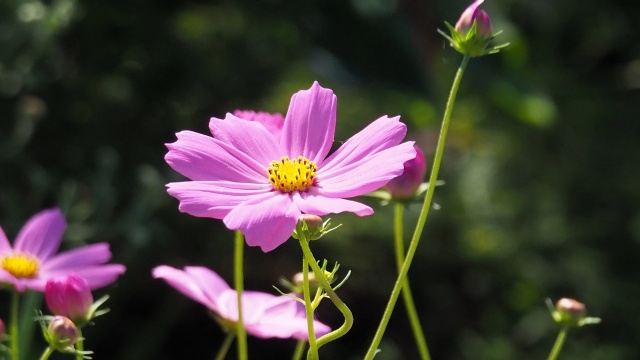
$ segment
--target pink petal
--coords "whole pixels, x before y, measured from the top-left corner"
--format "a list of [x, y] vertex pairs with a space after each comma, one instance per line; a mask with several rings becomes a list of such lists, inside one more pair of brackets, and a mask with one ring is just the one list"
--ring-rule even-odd
[[234, 230], [241, 230], [246, 237], [246, 241], [249, 246], [260, 246], [264, 252], [270, 251], [288, 240], [294, 230], [299, 217], [301, 213], [293, 204], [289, 195], [276, 192], [271, 192], [244, 203], [240, 204], [230, 211], [223, 221], [228, 228]]
[[415, 157], [416, 153], [412, 142], [406, 142], [402, 144], [382, 151], [378, 153], [347, 165], [340, 169], [333, 170], [330, 175], [325, 174], [322, 169], [318, 170], [317, 177], [317, 193], [329, 197], [342, 197], [347, 198], [361, 195], [378, 189], [386, 184], [392, 179], [402, 174], [404, 170], [404, 162]]
[[24, 285], [19, 282], [14, 276], [2, 268], [0, 266], [0, 284], [8, 284], [13, 285], [16, 289], [18, 292], [24, 291]]
[[398, 117], [388, 118], [387, 116], [383, 116], [372, 123], [349, 139], [329, 157], [318, 166], [326, 176], [332, 176], [333, 173], [348, 165], [359, 161], [367, 157], [389, 148], [397, 145], [402, 141], [406, 134], [406, 125], [400, 122]]
[[224, 279], [221, 278], [218, 274], [207, 268], [201, 267], [187, 266], [189, 267], [185, 267], [185, 271], [200, 288], [213, 305], [218, 303], [218, 297], [224, 292], [231, 289]]
[[125, 265], [117, 264], [107, 264], [103, 265], [87, 266], [71, 270], [53, 270], [40, 273], [38, 279], [42, 279], [42, 282], [28, 284], [29, 288], [39, 291], [44, 291], [46, 283], [49, 279], [67, 275], [71, 273], [75, 273], [86, 280], [90, 289], [94, 290], [108, 285], [116, 281], [118, 277], [126, 271]]
[[9, 253], [11, 253], [13, 250], [10, 244], [8, 239], [5, 234], [2, 228], [0, 226], [0, 254]]
[[70, 273], [87, 266], [92, 266], [105, 263], [111, 258], [111, 254], [108, 243], [97, 243], [76, 248], [68, 251], [62, 252], [51, 258], [41, 263], [41, 271], [49, 271], [66, 272]]
[[153, 277], [162, 279], [181, 293], [186, 296], [202, 304], [215, 311], [217, 311], [217, 306], [204, 292], [199, 283], [193, 279], [193, 277], [184, 271], [167, 266], [163, 265], [154, 268], [152, 271]]
[[16, 238], [14, 245], [14, 250], [32, 254], [42, 261], [46, 259], [50, 256], [58, 249], [65, 229], [67, 225], [62, 212], [56, 208], [42, 211], [32, 216], [22, 228]]
[[169, 150], [165, 157], [166, 162], [175, 170], [192, 180], [226, 180], [240, 182], [259, 182], [263, 180], [267, 171], [265, 164], [261, 164], [237, 151], [229, 152], [220, 141], [211, 137], [189, 131], [183, 131], [176, 134], [177, 141], [166, 146]]
[[335, 131], [337, 99], [332, 90], [323, 88], [315, 81], [309, 90], [300, 91], [293, 95], [286, 116], [280, 142], [287, 156], [295, 158], [301, 155], [318, 164], [329, 152], [333, 143]]
[[[287, 338], [308, 339], [308, 332], [306, 318], [306, 314], [302, 305], [292, 298], [285, 296], [272, 296], [265, 305], [266, 306], [261, 317], [257, 322], [247, 325], [247, 331], [258, 337], [265, 338], [275, 337], [280, 338]], [[314, 331], [317, 336], [321, 336], [329, 332], [330, 328], [318, 321], [314, 321]], [[303, 311], [299, 311], [301, 307]]]
[[179, 210], [194, 216], [222, 219], [234, 208], [241, 203], [248, 201], [271, 191], [271, 185], [267, 181], [263, 184], [258, 184], [238, 183], [226, 181], [192, 181], [172, 183], [167, 184], [168, 193], [180, 201]]
[[295, 204], [303, 213], [322, 216], [332, 213], [350, 212], [355, 213], [360, 216], [364, 216], [373, 214], [373, 209], [361, 203], [349, 200], [338, 198], [329, 198], [318, 193], [318, 189], [312, 188], [308, 192], [299, 194], [293, 198]]
[[231, 114], [227, 114], [224, 120], [211, 117], [209, 126], [214, 137], [227, 146], [228, 152], [232, 149], [236, 149], [241, 153], [263, 165], [265, 174], [267, 173], [266, 169], [273, 160], [279, 160], [283, 155], [273, 135], [266, 130], [266, 128], [259, 123], [238, 118]]

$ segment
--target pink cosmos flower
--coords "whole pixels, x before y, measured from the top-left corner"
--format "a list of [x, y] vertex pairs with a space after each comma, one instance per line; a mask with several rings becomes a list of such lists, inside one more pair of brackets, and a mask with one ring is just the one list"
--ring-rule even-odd
[[[266, 293], [250, 291], [244, 291], [242, 295], [243, 320], [247, 333], [262, 338], [294, 338], [304, 340], [308, 339], [306, 316], [303, 304], [287, 296], [277, 296]], [[182, 270], [163, 265], [153, 269], [152, 273], [154, 277], [164, 279], [167, 283], [186, 296], [206, 306], [226, 322], [236, 323], [238, 318], [237, 299], [237, 292], [228, 285], [219, 275], [205, 267], [186, 267]], [[331, 328], [314, 319], [314, 329], [317, 337], [321, 336], [329, 332]]]
[[87, 280], [89, 288], [94, 289], [110, 284], [121, 274], [125, 271], [125, 266], [118, 264], [104, 264], [112, 257], [107, 243], [99, 243], [85, 246], [55, 255], [60, 245], [63, 233], [66, 227], [66, 221], [59, 209], [49, 209], [38, 213], [28, 220], [17, 236], [13, 248], [10, 244], [2, 228], [0, 228], [0, 283], [10, 284], [18, 291], [29, 289], [43, 292], [49, 279], [60, 277], [71, 273], [75, 273]]
[[352, 212], [360, 216], [371, 215], [374, 211], [364, 204], [345, 199], [365, 194], [383, 186], [391, 179], [403, 173], [403, 162], [416, 157], [412, 141], [400, 144], [406, 133], [406, 126], [399, 121], [399, 117], [381, 117], [347, 141], [327, 158], [334, 141], [337, 99], [332, 90], [323, 88], [315, 81], [310, 89], [293, 94], [280, 136], [276, 136], [258, 121], [250, 121], [228, 113], [224, 119], [212, 118], [209, 125], [213, 137], [187, 131], [177, 133], [177, 141], [167, 145], [169, 150], [164, 160], [173, 168], [193, 181], [168, 183], [168, 193], [180, 200], [179, 210], [195, 216], [222, 219], [228, 228], [243, 231], [249, 246], [259, 246], [266, 252], [275, 249], [290, 237], [302, 213], [321, 216], [331, 213]]
[[485, 11], [478, 7], [485, 1], [483, 0], [477, 0], [465, 9], [455, 26], [455, 30], [462, 34], [466, 34], [472, 26], [474, 21], [476, 21], [476, 33], [480, 38], [485, 39], [492, 38], [493, 32], [489, 16]]
[[46, 283], [45, 292], [45, 298], [48, 307], [54, 315], [59, 315], [67, 317], [76, 323], [88, 321], [87, 316], [93, 303], [93, 296], [86, 280], [74, 273], [61, 278], [51, 279]]
[[403, 174], [391, 180], [386, 186], [393, 199], [402, 200], [408, 199], [416, 195], [416, 192], [424, 180], [426, 172], [426, 160], [424, 155], [420, 148], [415, 144], [416, 155], [413, 159], [409, 160], [404, 163], [404, 170]]

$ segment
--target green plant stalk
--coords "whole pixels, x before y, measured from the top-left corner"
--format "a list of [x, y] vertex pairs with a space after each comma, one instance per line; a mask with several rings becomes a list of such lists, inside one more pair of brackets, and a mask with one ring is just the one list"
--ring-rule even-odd
[[[314, 309], [311, 303], [309, 280], [309, 263], [307, 257], [303, 255], [302, 267], [303, 279], [303, 291], [306, 314], [309, 342], [309, 347], [307, 359], [311, 360], [315, 360], [319, 359], [317, 341], [314, 328]], [[307, 241], [303, 235], [300, 236], [300, 241], [306, 243]]]
[[318, 265], [312, 253], [308, 243], [303, 237], [300, 237], [300, 242], [303, 253], [308, 263], [311, 267], [315, 275], [316, 279], [320, 284], [333, 303], [343, 315], [344, 319], [344, 323], [337, 329], [319, 338], [317, 342], [318, 348], [329, 342], [333, 341], [341, 337], [347, 333], [353, 325], [353, 316], [351, 311], [345, 303], [340, 299], [331, 286], [326, 278], [323, 270]]
[[560, 331], [557, 337], [553, 347], [549, 355], [548, 360], [556, 360], [561, 351], [567, 336], [569, 328], [568, 326], [563, 326]]
[[298, 339], [297, 344], [292, 357], [292, 360], [301, 360], [306, 346], [306, 341], [304, 340], [299, 340]]
[[[409, 283], [408, 277], [405, 277], [402, 287], [402, 293], [407, 313], [417, 346], [422, 360], [430, 360], [430, 356], [427, 344], [416, 309]], [[394, 208], [394, 227], [395, 249], [397, 265], [397, 271], [400, 272], [405, 258], [404, 242], [403, 235], [403, 219], [404, 205], [400, 202], [396, 202]]]
[[19, 299], [20, 295], [17, 290], [13, 289], [12, 291], [11, 300], [10, 321], [11, 323], [10, 328], [10, 332], [11, 360], [19, 360], [19, 332], [18, 326], [19, 304]]
[[430, 186], [428, 187], [423, 205], [404, 261], [393, 288], [388, 302], [373, 340], [365, 356], [365, 360], [372, 360], [381, 341], [400, 293], [407, 274], [414, 256], [430, 209], [437, 179], [443, 155], [446, 138], [455, 100], [463, 74], [469, 61], [470, 57], [465, 55], [456, 73], [449, 95], [442, 123], [430, 176], [429, 181]]
[[48, 346], [44, 351], [40, 358], [40, 360], [45, 360], [49, 359], [50, 355], [54, 352], [54, 348], [52, 346]]
[[240, 230], [236, 230], [235, 233], [234, 260], [234, 275], [235, 289], [237, 292], [237, 298], [238, 318], [236, 328], [236, 334], [238, 339], [237, 343], [238, 349], [238, 360], [248, 360], [247, 339], [246, 331], [245, 329], [243, 320], [242, 301], [242, 296], [244, 284], [243, 263], [244, 237]]
[[76, 356], [76, 360], [83, 360], [84, 358], [82, 351], [84, 350], [82, 332], [80, 328], [78, 328], [78, 339], [75, 345], [76, 351], [77, 349]]
[[224, 360], [233, 340], [235, 336], [235, 334], [231, 332], [229, 333], [228, 333], [223, 342], [218, 352], [215, 357], [215, 360]]

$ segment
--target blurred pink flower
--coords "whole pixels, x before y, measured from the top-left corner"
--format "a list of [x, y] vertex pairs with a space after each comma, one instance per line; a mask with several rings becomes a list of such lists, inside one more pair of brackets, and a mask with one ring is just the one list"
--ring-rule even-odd
[[[292, 338], [304, 340], [308, 339], [306, 316], [303, 304], [287, 296], [277, 296], [266, 293], [245, 290], [242, 294], [243, 320], [247, 333], [262, 338]], [[163, 265], [153, 269], [152, 273], [155, 278], [161, 278], [177, 290], [188, 297], [204, 305], [224, 320], [234, 323], [238, 320], [237, 297], [237, 292], [229, 287], [227, 283], [218, 275], [210, 269], [203, 267], [186, 267], [182, 270]], [[331, 328], [314, 319], [314, 329], [317, 337], [321, 336], [329, 332]]]
[[46, 284], [49, 279], [60, 277], [71, 273], [75, 273], [87, 280], [89, 288], [93, 289], [105, 286], [115, 281], [117, 277], [125, 271], [125, 266], [118, 264], [104, 264], [112, 257], [107, 243], [99, 243], [85, 246], [55, 255], [60, 245], [63, 233], [66, 227], [66, 221], [59, 209], [50, 209], [39, 212], [28, 220], [17, 236], [13, 248], [10, 244], [2, 228], [0, 228], [0, 283], [12, 285], [18, 291], [29, 289], [43, 292]]
[[279, 113], [273, 113], [273, 114], [261, 111], [257, 112], [252, 110], [234, 110], [233, 115], [244, 120], [260, 122], [279, 142], [281, 132], [284, 125], [284, 117]]
[[169, 150], [165, 159], [172, 168], [193, 181], [168, 183], [168, 192], [180, 201], [179, 210], [195, 216], [221, 219], [229, 229], [242, 230], [249, 246], [259, 246], [266, 252], [275, 249], [290, 237], [302, 213], [322, 216], [330, 213], [353, 212], [360, 216], [371, 215], [374, 211], [364, 204], [345, 199], [365, 194], [383, 186], [391, 179], [403, 173], [403, 163], [416, 155], [411, 141], [400, 144], [406, 133], [406, 126], [399, 121], [399, 117], [381, 117], [351, 138], [327, 158], [334, 141], [337, 99], [332, 90], [323, 88], [315, 81], [310, 89], [293, 94], [279, 139], [258, 121], [248, 121], [228, 113], [224, 119], [211, 118], [209, 126], [214, 138], [187, 130], [177, 133], [177, 141], [167, 145]]
[[415, 144], [416, 155], [413, 159], [407, 160], [404, 164], [404, 172], [399, 176], [391, 180], [386, 186], [393, 199], [402, 200], [415, 196], [417, 190], [422, 183], [423, 183], [426, 172], [427, 165], [425, 157], [420, 148]]
[[77, 324], [87, 321], [90, 308], [93, 303], [93, 296], [86, 280], [74, 273], [61, 278], [51, 279], [46, 283], [45, 292], [45, 298], [48, 307], [54, 315], [61, 315], [67, 317]]
[[478, 7], [485, 1], [483, 0], [477, 0], [465, 9], [455, 26], [455, 30], [457, 31], [462, 35], [466, 34], [471, 28], [475, 20], [476, 22], [476, 33], [479, 38], [484, 39], [492, 38], [493, 33], [492, 26], [488, 14], [483, 10]]

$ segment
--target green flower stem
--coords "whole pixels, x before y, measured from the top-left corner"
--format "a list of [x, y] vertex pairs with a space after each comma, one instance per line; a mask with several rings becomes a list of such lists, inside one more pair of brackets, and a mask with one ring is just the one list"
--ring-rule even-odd
[[329, 342], [333, 341], [343, 336], [349, 331], [353, 324], [353, 316], [351, 311], [345, 303], [340, 299], [331, 286], [326, 278], [323, 270], [318, 265], [312, 253], [307, 240], [300, 236], [300, 242], [304, 256], [314, 272], [316, 280], [320, 283], [323, 289], [327, 294], [333, 303], [343, 315], [344, 319], [344, 323], [337, 329], [319, 338], [317, 342], [318, 348]]
[[48, 346], [43, 353], [40, 358], [40, 360], [45, 360], [49, 359], [50, 355], [54, 352], [54, 348], [52, 346]]
[[306, 341], [304, 340], [298, 340], [294, 353], [292, 357], [292, 360], [301, 360], [306, 346]]
[[18, 291], [14, 289], [11, 296], [10, 321], [10, 332], [11, 360], [19, 360], [19, 335], [18, 326], [19, 304], [19, 299], [20, 295]]
[[82, 332], [80, 328], [78, 328], [78, 339], [75, 345], [76, 351], [77, 349], [76, 356], [76, 360], [83, 360], [84, 358], [83, 354], [82, 353], [84, 349], [83, 342], [84, 340], [82, 336]]
[[247, 336], [243, 321], [242, 300], [242, 296], [244, 284], [243, 277], [243, 261], [244, 239], [243, 235], [240, 230], [236, 230], [235, 233], [234, 262], [234, 273], [235, 289], [237, 292], [237, 298], [238, 318], [236, 328], [236, 334], [238, 338], [237, 347], [238, 345], [238, 360], [248, 360], [247, 341]]
[[[430, 360], [430, 357], [425, 337], [418, 316], [407, 276], [405, 277], [402, 287], [402, 293], [407, 313], [417, 346], [422, 360]], [[394, 223], [395, 250], [397, 263], [397, 269], [400, 273], [405, 257], [404, 243], [403, 234], [403, 219], [404, 205], [396, 201], [394, 209], [395, 210]]]
[[556, 360], [561, 351], [567, 336], [569, 328], [568, 326], [563, 326], [560, 331], [557, 337], [554, 345], [549, 355], [548, 360]]
[[[317, 341], [314, 328], [314, 309], [311, 303], [309, 280], [309, 263], [307, 257], [303, 255], [303, 267], [302, 271], [303, 275], [303, 291], [307, 322], [309, 341], [309, 349], [307, 357], [310, 360], [316, 360], [319, 358]], [[307, 241], [302, 235], [299, 240], [306, 243]]]
[[220, 349], [216, 355], [215, 360], [224, 360], [225, 357], [228, 351], [235, 336], [235, 334], [231, 332], [229, 333], [228, 333], [224, 340], [222, 345], [221, 345]]
[[381, 341], [400, 293], [418, 245], [431, 205], [437, 179], [443, 155], [446, 138], [455, 100], [463, 74], [469, 61], [470, 57], [465, 55], [458, 69], [454, 79], [445, 110], [429, 180], [430, 185], [427, 190], [424, 202], [404, 261], [395, 283], [385, 310], [371, 344], [365, 356], [365, 360], [372, 360]]

